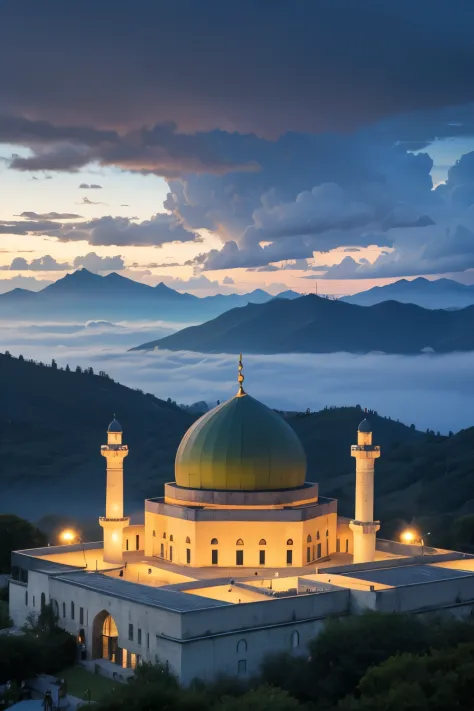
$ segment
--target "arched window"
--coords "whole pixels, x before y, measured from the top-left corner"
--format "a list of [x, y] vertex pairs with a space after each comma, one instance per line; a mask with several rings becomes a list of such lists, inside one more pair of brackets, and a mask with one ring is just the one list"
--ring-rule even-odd
[[166, 532], [164, 532], [163, 535], [163, 539], [166, 539]]
[[173, 542], [174, 539], [172, 533], [169, 538], [170, 542]]
[[312, 542], [312, 538], [311, 535], [308, 535], [307, 538], [307, 543], [311, 543]]
[[298, 631], [295, 630], [291, 632], [290, 639], [291, 647], [296, 649], [299, 645], [299, 635]]
[[186, 537], [186, 544], [190, 544], [191, 542], [190, 537]]
[[329, 532], [327, 528], [325, 534], [327, 538], [329, 536]]
[[264, 539], [260, 539], [259, 544], [259, 545], [264, 546], [266, 545], [266, 540]]
[[319, 529], [316, 534], [316, 540], [320, 540], [320, 534]]
[[293, 545], [293, 541], [292, 539], [288, 539], [286, 544], [287, 546], [291, 546]]
[[156, 537], [156, 532], [157, 531], [153, 530], [152, 535], [154, 537]]
[[243, 540], [239, 538], [236, 542], [236, 545], [239, 546], [243, 546], [244, 544]]
[[40, 603], [41, 607], [41, 611], [43, 611], [45, 607], [46, 603], [46, 597], [44, 592], [42, 592], [41, 595], [41, 601]]
[[218, 540], [217, 538], [213, 538], [211, 541], [211, 545], [218, 545]]
[[236, 653], [246, 653], [247, 651], [247, 643], [245, 639], [243, 639], [238, 642], [236, 651], [238, 652]]

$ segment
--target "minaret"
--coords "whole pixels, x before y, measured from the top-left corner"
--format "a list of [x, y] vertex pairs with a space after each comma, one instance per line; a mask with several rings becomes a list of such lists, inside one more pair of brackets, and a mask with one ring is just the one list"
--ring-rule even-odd
[[358, 427], [358, 444], [351, 447], [351, 456], [356, 458], [356, 466], [355, 519], [350, 522], [350, 527], [353, 532], [353, 563], [374, 562], [375, 556], [376, 531], [380, 530], [380, 521], [373, 521], [374, 515], [374, 463], [376, 458], [380, 457], [380, 447], [372, 444], [372, 430], [369, 421], [365, 418]]
[[122, 444], [122, 427], [115, 418], [108, 427], [107, 436], [107, 445], [101, 445], [101, 453], [106, 459], [107, 464], [106, 485], [106, 515], [98, 520], [104, 531], [104, 561], [111, 563], [121, 563], [123, 547], [123, 529], [129, 525], [131, 519], [123, 516], [123, 460], [128, 454], [128, 446]]

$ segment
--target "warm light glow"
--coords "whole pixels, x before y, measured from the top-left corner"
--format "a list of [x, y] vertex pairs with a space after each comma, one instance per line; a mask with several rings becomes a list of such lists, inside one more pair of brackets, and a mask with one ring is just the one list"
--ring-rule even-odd
[[61, 541], [68, 544], [72, 543], [77, 539], [78, 535], [75, 531], [69, 529], [65, 529], [67, 530], [62, 531], [59, 537]]
[[416, 536], [414, 532], [409, 530], [405, 531], [401, 534], [401, 540], [405, 543], [407, 544], [412, 543], [416, 540]]

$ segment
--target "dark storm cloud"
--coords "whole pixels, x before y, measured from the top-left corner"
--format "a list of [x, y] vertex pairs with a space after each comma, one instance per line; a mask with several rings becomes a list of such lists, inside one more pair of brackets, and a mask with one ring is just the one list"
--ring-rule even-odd
[[63, 0], [51, 0], [46, 4], [31, 0], [7, 1], [0, 5], [0, 82], [3, 104], [11, 113], [64, 123], [76, 123], [120, 130], [176, 120], [180, 129], [192, 131], [220, 128], [274, 135], [286, 130], [317, 131], [345, 129], [406, 110], [430, 108], [474, 99], [473, 4], [464, 0], [452, 0], [447, 7], [445, 0], [357, 0], [302, 0], [259, 3], [252, 0], [179, 0], [136, 3], [131, 0], [117, 0], [112, 6], [90, 0], [72, 0], [66, 12]]
[[105, 166], [114, 165], [130, 171], [165, 176], [171, 178], [179, 176], [184, 172], [225, 174], [230, 171], [254, 171], [260, 168], [252, 159], [245, 164], [234, 150], [234, 159], [230, 161], [225, 154], [230, 137], [219, 131], [189, 135], [177, 131], [176, 124], [156, 125], [151, 129], [143, 128], [120, 134], [114, 131], [104, 131], [76, 126], [62, 126], [44, 121], [37, 121], [9, 116], [0, 116], [0, 142], [21, 144], [30, 148], [34, 154], [28, 157], [13, 155], [10, 164], [11, 168], [21, 171], [42, 171], [46, 170], [75, 172], [93, 161]]

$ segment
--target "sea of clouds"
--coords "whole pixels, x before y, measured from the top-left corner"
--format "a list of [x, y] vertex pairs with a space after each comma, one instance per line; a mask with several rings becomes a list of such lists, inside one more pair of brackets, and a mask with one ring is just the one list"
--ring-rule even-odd
[[[474, 425], [474, 356], [471, 352], [445, 355], [398, 356], [378, 354], [360, 355], [337, 353], [317, 355], [300, 354], [261, 356], [244, 354], [245, 387], [249, 393], [273, 407], [285, 410], [318, 410], [326, 406], [359, 404], [421, 429], [431, 428], [445, 433]], [[9, 350], [12, 354], [49, 362], [54, 358], [60, 366], [92, 366], [95, 371], [104, 370], [118, 382], [186, 405], [204, 399], [210, 406], [233, 395], [237, 387], [237, 354], [216, 354], [210, 355], [188, 352], [152, 351], [128, 351], [132, 347], [174, 331], [176, 325], [162, 322], [138, 324], [93, 322], [86, 324], [16, 324], [0, 322], [0, 351]]]

